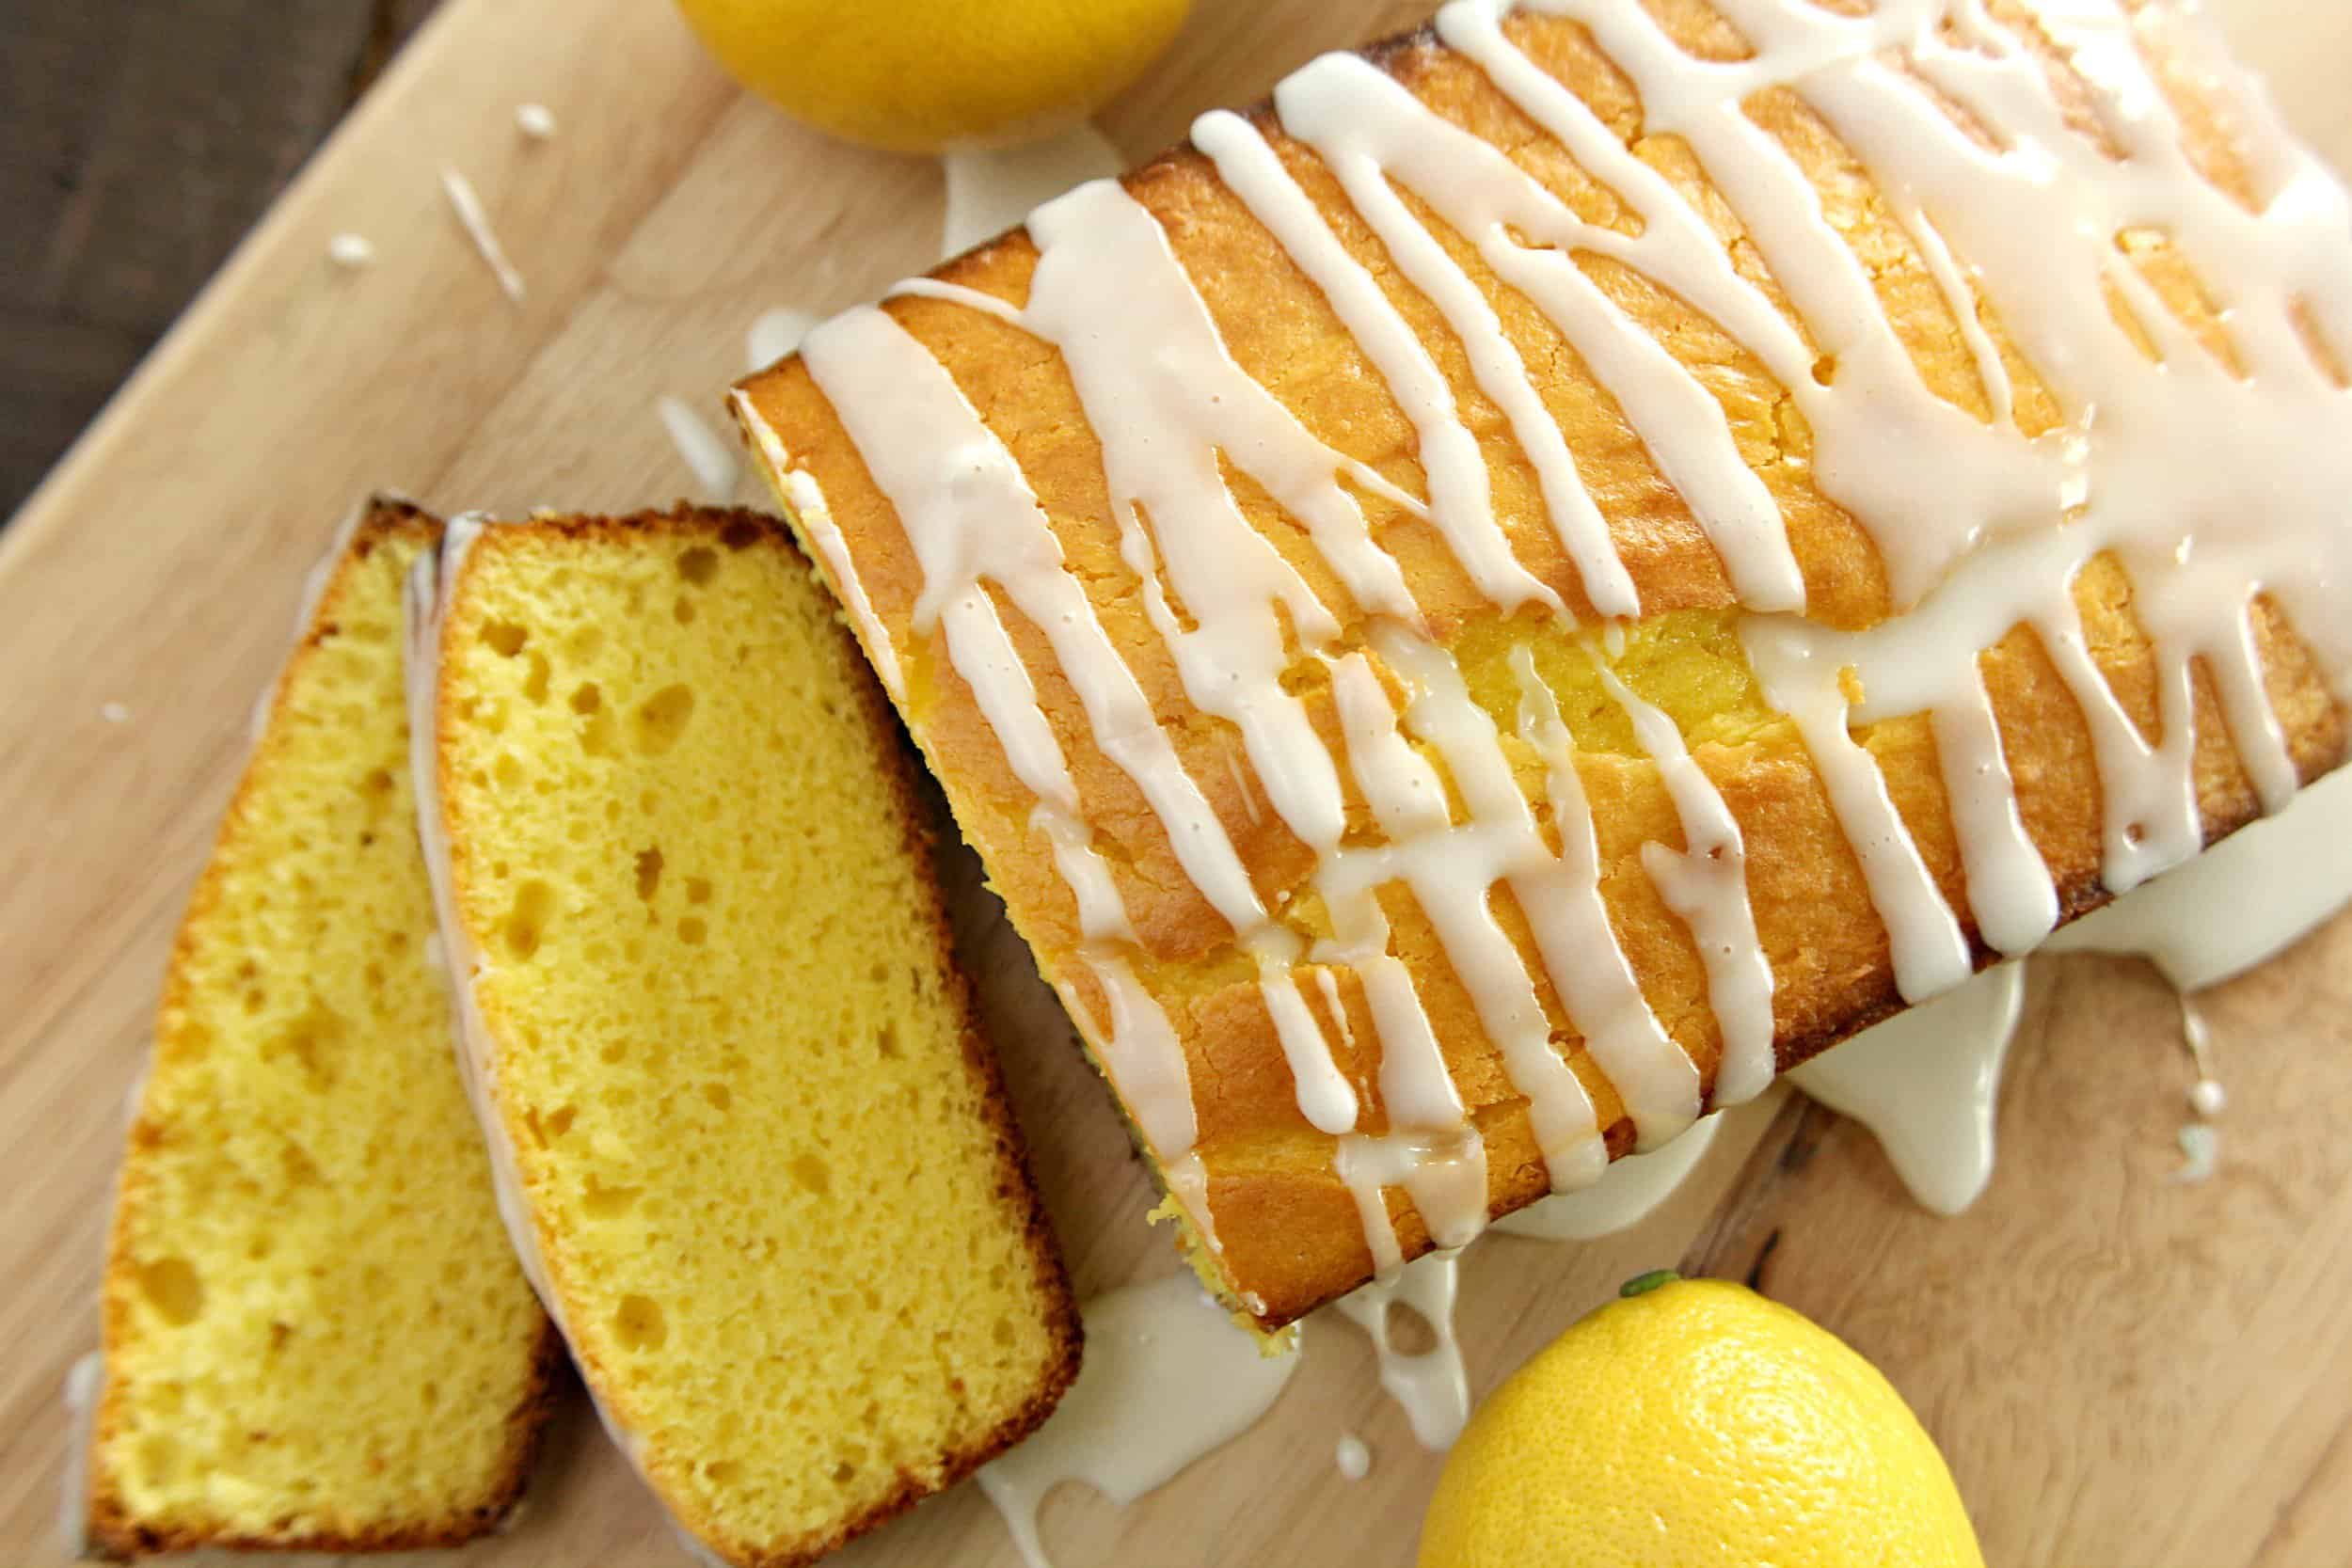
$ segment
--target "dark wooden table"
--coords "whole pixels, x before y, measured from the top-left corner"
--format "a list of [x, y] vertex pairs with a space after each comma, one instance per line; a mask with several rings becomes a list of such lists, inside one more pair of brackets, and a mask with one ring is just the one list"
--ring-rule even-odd
[[0, 0], [0, 519], [10, 515], [437, 0]]

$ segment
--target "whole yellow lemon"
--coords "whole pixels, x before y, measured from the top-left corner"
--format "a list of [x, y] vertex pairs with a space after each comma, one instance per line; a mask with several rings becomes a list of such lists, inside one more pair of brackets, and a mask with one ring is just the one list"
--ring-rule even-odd
[[796, 117], [844, 139], [891, 150], [919, 152], [1005, 144], [1064, 129], [1134, 80], [1173, 37], [1189, 8], [1187, 0], [676, 0], [706, 46], [738, 80]]
[[1868, 1563], [1917, 1568], [1982, 1568], [1981, 1551], [1941, 1453], [1894, 1387], [1860, 1354], [1798, 1313], [1727, 1281], [1643, 1278], [1627, 1287], [1631, 1293], [1587, 1315], [1506, 1381], [1477, 1413], [1450, 1456], [1423, 1522], [1419, 1568], [1828, 1568]]

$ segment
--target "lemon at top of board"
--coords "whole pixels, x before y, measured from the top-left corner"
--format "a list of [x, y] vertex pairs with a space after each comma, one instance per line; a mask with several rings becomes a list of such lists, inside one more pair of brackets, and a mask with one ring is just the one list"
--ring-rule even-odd
[[1801, 1314], [1730, 1282], [1649, 1275], [1628, 1285], [1628, 1295], [1590, 1313], [1518, 1370], [1478, 1411], [1450, 1456], [1423, 1522], [1419, 1568], [1729, 1567], [1765, 1562], [1783, 1568], [1901, 1563], [1906, 1568], [1983, 1568], [1980, 1549], [1943, 1456], [1899, 1395], [1869, 1361]]
[[1065, 129], [1133, 81], [1173, 38], [1191, 0], [677, 0], [678, 7], [709, 51], [742, 84], [811, 125], [848, 140], [896, 151], [922, 152], [1005, 144]]

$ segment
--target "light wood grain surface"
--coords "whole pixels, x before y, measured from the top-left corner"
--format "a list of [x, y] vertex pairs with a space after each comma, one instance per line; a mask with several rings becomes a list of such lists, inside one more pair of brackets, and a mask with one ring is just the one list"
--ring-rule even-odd
[[[239, 762], [249, 705], [279, 661], [303, 572], [357, 495], [389, 483], [439, 508], [635, 507], [692, 487], [652, 410], [665, 392], [713, 411], [759, 310], [843, 306], [936, 256], [942, 184], [935, 166], [830, 145], [738, 94], [656, 0], [452, 0], [306, 171], [0, 542], [0, 1561], [51, 1561], [64, 1443], [63, 1376], [95, 1337], [94, 1290], [125, 1093], [141, 1054], [165, 947]], [[2273, 965], [2211, 996], [2233, 1099], [2223, 1174], [2203, 1186], [2168, 1182], [2186, 1070], [2169, 992], [2141, 966], [2092, 958], [2039, 962], [2003, 1110], [2001, 1172], [1974, 1212], [1946, 1222], [1912, 1207], [1864, 1132], [1781, 1093], [1740, 1112], [1692, 1183], [1637, 1231], [1582, 1247], [1496, 1237], [1466, 1259], [1461, 1333], [1481, 1392], [1636, 1270], [1666, 1261], [1756, 1280], [1875, 1357], [1943, 1441], [1995, 1564], [2328, 1565], [2352, 1553], [2352, 920], [2339, 920]], [[1263, 1426], [1127, 1510], [1071, 1487], [1047, 1505], [1044, 1535], [1059, 1564], [1406, 1563], [1435, 1466], [1376, 1388], [1360, 1335], [1318, 1318], [1298, 1376]], [[1174, 1266], [1117, 1120], [1020, 950], [976, 892], [962, 898], [968, 940], [1078, 1285], [1087, 1292]], [[1100, 122], [1127, 153], [1147, 154], [1204, 106], [1254, 96], [1308, 55], [1420, 19], [1412, 0], [1201, 0], [1176, 50]], [[462, 1560], [516, 1564], [685, 1562], [650, 1504], [577, 1406], [565, 1410], [520, 1524]], [[2273, 78], [2291, 119], [2342, 167], [2352, 163], [2352, 7], [2213, 0], [2229, 33]], [[854, 1547], [843, 1561], [976, 1568], [1016, 1560], [982, 1498], [966, 1486]], [[472, 177], [531, 289], [508, 306], [456, 230], [436, 182], [445, 163]], [[518, 137], [511, 114], [525, 98], [549, 103], [564, 129], [545, 146]], [[374, 241], [374, 267], [340, 273], [324, 250], [345, 229]], [[1373, 1473], [1351, 1485], [1331, 1460], [1344, 1431], [1371, 1443]]]

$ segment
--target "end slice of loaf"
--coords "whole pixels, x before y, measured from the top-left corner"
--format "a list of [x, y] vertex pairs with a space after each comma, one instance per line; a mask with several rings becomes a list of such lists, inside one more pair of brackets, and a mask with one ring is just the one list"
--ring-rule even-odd
[[214, 1545], [353, 1552], [455, 1544], [493, 1527], [520, 1495], [561, 1348], [513, 1258], [495, 1209], [489, 1169], [452, 1053], [447, 990], [428, 953], [435, 924], [410, 797], [400, 647], [402, 578], [438, 535], [439, 523], [405, 504], [377, 500], [362, 511], [323, 572], [296, 650], [259, 719], [257, 744], [171, 953], [149, 1076], [129, 1135], [103, 1289], [104, 1360], [91, 1441], [86, 1527], [92, 1547], [119, 1557]]
[[478, 1103], [507, 1180], [510, 1222], [609, 1424], [656, 1492], [692, 1534], [731, 1563], [804, 1563], [972, 1470], [1040, 1424], [1076, 1371], [1079, 1323], [995, 1069], [948, 948], [926, 823], [896, 726], [826, 595], [780, 524], [754, 514], [679, 510], [665, 515], [453, 524], [434, 572], [417, 574], [410, 608], [419, 796]]

